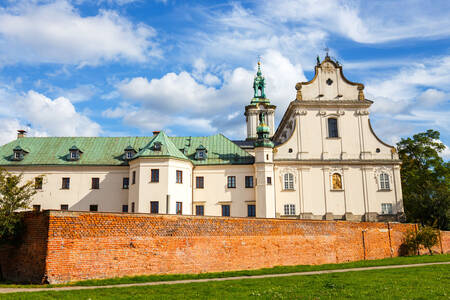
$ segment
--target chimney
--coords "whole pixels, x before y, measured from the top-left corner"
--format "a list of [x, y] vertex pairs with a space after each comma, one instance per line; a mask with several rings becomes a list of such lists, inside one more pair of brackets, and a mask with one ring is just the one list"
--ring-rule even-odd
[[155, 136], [159, 134], [161, 132], [159, 131], [153, 131], [153, 136]]
[[28, 133], [24, 130], [18, 130], [17, 133], [18, 131], [17, 136], [17, 138], [22, 138], [26, 137], [26, 133]]

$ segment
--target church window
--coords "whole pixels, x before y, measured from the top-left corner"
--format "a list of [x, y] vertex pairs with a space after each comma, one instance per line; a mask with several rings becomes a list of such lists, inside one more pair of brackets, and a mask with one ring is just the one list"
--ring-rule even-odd
[[332, 176], [332, 189], [335, 190], [342, 190], [342, 176], [338, 173], [334, 173]]
[[122, 205], [122, 212], [127, 213], [128, 211], [128, 205]]
[[181, 215], [182, 213], [182, 202], [176, 202], [176, 214], [177, 214]]
[[60, 206], [60, 210], [63, 211], [68, 211], [69, 207], [69, 205], [67, 204], [61, 204]]
[[248, 188], [253, 188], [253, 176], [245, 176], [245, 187]]
[[285, 204], [284, 207], [284, 215], [294, 215], [296, 214], [295, 209], [295, 204]]
[[227, 187], [230, 188], [236, 188], [236, 176], [228, 176], [227, 179]]
[[381, 206], [381, 213], [384, 214], [393, 214], [392, 204], [390, 203], [382, 203]]
[[335, 138], [339, 137], [338, 132], [338, 126], [337, 119], [335, 118], [328, 118], [328, 137], [331, 138]]
[[385, 173], [381, 173], [379, 177], [380, 183], [380, 189], [383, 190], [390, 190], [390, 186], [389, 175]]
[[376, 153], [380, 153], [380, 148], [376, 148]]
[[328, 78], [326, 82], [327, 84], [327, 85], [331, 86], [333, 82], [334, 81], [330, 78]]
[[267, 185], [271, 185], [272, 183], [272, 177], [267, 177]]
[[131, 212], [134, 213], [135, 211], [135, 202], [132, 202], [131, 205]]
[[94, 204], [96, 205], [90, 205], [89, 210], [89, 211], [93, 212], [97, 212], [98, 210], [98, 205]]
[[290, 147], [288, 150], [289, 153], [292, 153], [293, 151], [292, 147], [291, 149]]
[[288, 173], [284, 174], [284, 189], [287, 190], [293, 190], [294, 188], [294, 177], [292, 173]]
[[179, 184], [183, 183], [183, 175], [182, 171], [178, 170], [176, 172], [176, 183], [181, 183]]
[[154, 151], [160, 151], [161, 149], [161, 142], [155, 142], [153, 148]]
[[159, 182], [159, 169], [151, 169], [151, 182], [156, 183], [154, 182]]
[[133, 171], [132, 174], [132, 184], [135, 184], [136, 182], [136, 171]]

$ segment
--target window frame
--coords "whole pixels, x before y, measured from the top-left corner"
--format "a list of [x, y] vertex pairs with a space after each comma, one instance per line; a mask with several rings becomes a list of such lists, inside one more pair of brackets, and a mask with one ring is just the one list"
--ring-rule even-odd
[[236, 176], [227, 176], [227, 188], [236, 188]]
[[158, 183], [159, 181], [159, 169], [151, 169], [150, 180], [151, 183]]
[[204, 189], [204, 176], [196, 176], [196, 188], [199, 189]]
[[230, 217], [231, 213], [231, 208], [229, 204], [222, 204], [221, 207], [222, 217]]
[[390, 185], [390, 177], [388, 173], [384, 172], [379, 175], [379, 189], [382, 190], [387, 191], [391, 190]]
[[204, 216], [204, 205], [196, 205], [196, 216]]
[[91, 188], [92, 190], [96, 190], [100, 189], [100, 178], [98, 177], [92, 177], [91, 180]]
[[123, 177], [122, 185], [122, 189], [129, 189], [130, 182], [129, 177]]
[[283, 190], [295, 190], [294, 179], [294, 175], [295, 174], [288, 172], [283, 175]]
[[[381, 203], [381, 214], [384, 215], [392, 215], [393, 213], [393, 204], [391, 203]], [[384, 208], [386, 209], [383, 209]]]
[[252, 176], [245, 176], [245, 188], [254, 188], [254, 177]]
[[126, 204], [122, 205], [122, 213], [128, 213], [128, 206], [129, 205]]
[[294, 216], [296, 215], [296, 211], [295, 204], [284, 204], [284, 215], [287, 216]]
[[35, 177], [35, 190], [42, 190], [43, 188], [43, 177]]
[[98, 204], [93, 204], [89, 205], [89, 211], [92, 212], [98, 212]]
[[159, 214], [159, 201], [150, 201], [150, 213], [153, 214]]
[[183, 171], [181, 170], [176, 170], [176, 183], [178, 184], [182, 184], [183, 182]]
[[60, 206], [60, 210], [63, 211], [68, 211], [69, 209], [69, 205], [67, 204], [61, 204]]
[[62, 180], [62, 185], [61, 189], [65, 190], [69, 190], [70, 188], [70, 177], [63, 177]]
[[[327, 138], [339, 138], [339, 129], [338, 118], [336, 117], [330, 117], [328, 118], [327, 119], [327, 125], [328, 133]], [[336, 123], [332, 124], [330, 123], [332, 123], [331, 119], [332, 120]], [[330, 126], [331, 125], [333, 126]]]
[[178, 202], [180, 201], [176, 202], [176, 214], [178, 215], [182, 215], [183, 203], [184, 202]]
[[256, 217], [256, 204], [248, 204], [247, 207], [247, 217]]

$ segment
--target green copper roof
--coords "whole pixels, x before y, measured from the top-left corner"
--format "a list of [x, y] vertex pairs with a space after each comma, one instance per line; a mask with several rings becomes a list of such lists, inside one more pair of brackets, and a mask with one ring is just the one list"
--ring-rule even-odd
[[[158, 157], [153, 149], [154, 143], [158, 141], [161, 142], [161, 156], [173, 157], [183, 159], [189, 159], [195, 165], [224, 164], [252, 164], [254, 160], [252, 156], [221, 134], [204, 137], [169, 137], [163, 132], [157, 136], [143, 137], [27, 137], [17, 139], [0, 147], [0, 166], [23, 165], [125, 165], [129, 164], [124, 158], [124, 149], [130, 146], [139, 152], [134, 157]], [[13, 150], [17, 145], [29, 152], [21, 161], [13, 161]], [[69, 160], [69, 149], [74, 145], [83, 150], [79, 160], [73, 161]], [[208, 157], [203, 160], [195, 160], [195, 151], [201, 144], [208, 150]]]
[[[174, 145], [170, 139], [165, 133], [161, 131], [142, 149], [135, 155], [134, 155], [132, 159], [140, 157], [169, 157], [183, 159], [188, 160], [188, 158]], [[155, 146], [159, 144], [159, 149]]]

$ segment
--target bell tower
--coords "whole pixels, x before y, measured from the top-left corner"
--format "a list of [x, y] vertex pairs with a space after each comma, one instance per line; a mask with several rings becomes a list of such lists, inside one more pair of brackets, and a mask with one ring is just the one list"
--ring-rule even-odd
[[258, 138], [257, 131], [258, 126], [261, 121], [262, 115], [264, 113], [266, 117], [267, 124], [269, 127], [269, 138], [273, 137], [274, 131], [274, 115], [276, 106], [270, 104], [270, 100], [266, 98], [265, 89], [265, 78], [262, 74], [261, 69], [261, 64], [259, 60], [257, 67], [258, 67], [257, 72], [254, 78], [253, 87], [254, 94], [250, 104], [245, 107], [245, 112], [247, 127], [247, 140], [255, 140]]

